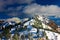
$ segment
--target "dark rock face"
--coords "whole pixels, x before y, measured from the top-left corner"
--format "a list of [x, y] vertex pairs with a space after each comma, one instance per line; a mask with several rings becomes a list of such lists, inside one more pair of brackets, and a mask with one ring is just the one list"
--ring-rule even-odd
[[0, 20], [0, 24], [2, 24], [4, 21], [5, 20]]
[[57, 24], [53, 21], [51, 19], [48, 24], [49, 26], [55, 30], [58, 28]]

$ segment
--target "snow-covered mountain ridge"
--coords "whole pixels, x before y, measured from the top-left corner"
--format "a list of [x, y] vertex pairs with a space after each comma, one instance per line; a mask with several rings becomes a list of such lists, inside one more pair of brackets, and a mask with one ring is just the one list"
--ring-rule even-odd
[[[2, 30], [4, 34], [4, 31], [6, 28], [8, 30], [9, 29], [11, 34], [14, 34], [15, 36], [15, 33], [18, 32], [20, 36], [25, 35], [26, 36], [27, 34], [27, 37], [30, 33], [32, 35], [30, 37], [34, 38], [32, 39], [35, 40], [33, 39], [38, 40], [42, 40], [40, 39], [49, 40], [60, 40], [60, 30], [59, 32], [60, 29], [58, 25], [52, 20], [51, 20], [44, 16], [36, 15], [35, 17], [31, 19], [27, 18], [22, 19], [15, 17], [17, 18], [13, 17], [15, 18], [10, 18], [5, 20], [1, 20], [0, 23], [0, 27], [1, 25], [0, 30]], [[0, 32], [3, 33], [1, 31]], [[2, 34], [2, 36], [3, 36], [3, 35]], [[6, 35], [5, 34], [5, 36], [6, 36]], [[46, 39], [46, 37], [47, 37], [47, 38]], [[16, 31], [16, 30], [17, 30], [17, 31]]]

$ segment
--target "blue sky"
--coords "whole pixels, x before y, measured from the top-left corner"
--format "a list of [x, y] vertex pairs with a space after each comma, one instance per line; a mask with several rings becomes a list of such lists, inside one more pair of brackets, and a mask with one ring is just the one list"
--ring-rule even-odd
[[[22, 18], [27, 17], [31, 17], [30, 16], [30, 14], [23, 12], [25, 8], [25, 7], [29, 6], [33, 4], [37, 4], [37, 6], [40, 5], [40, 6], [43, 5], [43, 6], [50, 5], [55, 5], [59, 7], [60, 5], [60, 0], [0, 0], [0, 19], [4, 19], [14, 17], [18, 17]], [[28, 15], [29, 15], [29, 16], [28, 16]]]
[[37, 3], [43, 5], [56, 5], [60, 6], [60, 0], [36, 0]]

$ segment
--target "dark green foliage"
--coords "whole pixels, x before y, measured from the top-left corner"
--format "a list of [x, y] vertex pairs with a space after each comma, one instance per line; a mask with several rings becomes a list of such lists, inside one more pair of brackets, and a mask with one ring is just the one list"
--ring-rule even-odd
[[2, 35], [3, 33], [3, 36], [7, 37], [5, 38], [10, 38], [10, 30], [8, 29], [4, 29]]
[[19, 38], [18, 34], [14, 34], [13, 39], [14, 40], [19, 40]]

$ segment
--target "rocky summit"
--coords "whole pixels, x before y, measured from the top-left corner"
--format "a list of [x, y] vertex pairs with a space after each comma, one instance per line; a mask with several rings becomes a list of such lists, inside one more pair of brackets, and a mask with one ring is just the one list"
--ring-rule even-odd
[[[56, 21], [52, 20], [52, 17], [47, 17], [38, 15], [34, 15], [36, 16], [32, 18], [27, 18], [21, 19], [17, 17], [15, 17], [3, 20], [0, 20], [0, 40], [60, 40], [60, 25], [58, 25]], [[57, 19], [58, 18], [54, 19], [57, 20]]]

